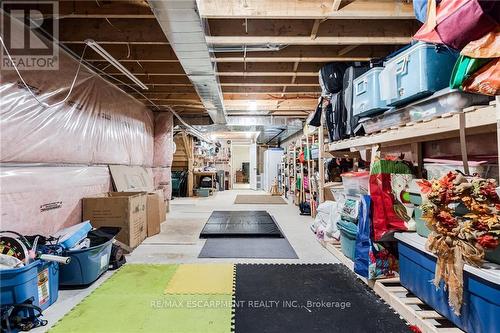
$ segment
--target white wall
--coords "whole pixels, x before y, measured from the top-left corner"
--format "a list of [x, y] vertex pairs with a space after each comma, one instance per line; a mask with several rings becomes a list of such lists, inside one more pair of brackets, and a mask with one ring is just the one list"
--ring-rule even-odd
[[231, 165], [232, 167], [232, 174], [233, 184], [236, 180], [236, 172], [237, 170], [241, 170], [241, 166], [243, 162], [250, 162], [250, 145], [232, 145], [231, 153], [232, 153], [231, 159], [232, 159]]

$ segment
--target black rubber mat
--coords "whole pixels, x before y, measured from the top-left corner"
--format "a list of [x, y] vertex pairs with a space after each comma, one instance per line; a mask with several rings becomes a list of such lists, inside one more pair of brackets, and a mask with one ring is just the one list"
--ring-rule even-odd
[[265, 211], [214, 211], [208, 220], [200, 234], [200, 238], [223, 237], [275, 237], [282, 238], [283, 236], [280, 230], [272, 217]]
[[367, 333], [378, 332], [391, 333], [410, 332], [408, 326], [392, 309], [370, 290], [345, 266], [337, 264], [285, 265], [259, 264], [236, 264], [235, 315], [234, 328], [236, 333], [266, 332], [271, 333], [292, 332], [296, 333], [323, 332], [332, 332]]
[[213, 211], [207, 222], [207, 223], [211, 224], [232, 223], [237, 223], [242, 220], [245, 220], [246, 223], [274, 223], [273, 219], [267, 211]]
[[287, 239], [283, 238], [209, 238], [205, 243], [199, 255], [199, 258], [251, 258], [274, 259], [298, 259], [297, 255]]

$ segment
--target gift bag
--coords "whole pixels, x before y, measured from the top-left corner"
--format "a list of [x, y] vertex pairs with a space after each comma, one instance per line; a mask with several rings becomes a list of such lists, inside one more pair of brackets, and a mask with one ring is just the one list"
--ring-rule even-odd
[[373, 163], [370, 174], [370, 193], [372, 201], [373, 241], [380, 241], [388, 232], [401, 231], [412, 231], [416, 230], [416, 223], [412, 218], [414, 207], [409, 202], [405, 202], [404, 193], [409, 186], [413, 176], [410, 167], [402, 161], [398, 160], [378, 160]]
[[358, 223], [358, 233], [356, 239], [354, 265], [354, 271], [358, 274], [370, 280], [395, 276], [394, 275], [398, 267], [396, 257], [381, 245], [371, 241], [371, 200], [369, 195], [363, 195], [361, 199], [361, 204]]
[[442, 0], [438, 6], [436, 0], [428, 0], [427, 17], [426, 21], [413, 38], [417, 40], [433, 43], [444, 44], [459, 51], [470, 42], [478, 39], [497, 28], [500, 14], [500, 2], [487, 0]]
[[491, 61], [476, 72], [462, 83], [462, 87], [463, 91], [482, 94], [486, 95], [495, 96], [500, 94], [500, 57]]

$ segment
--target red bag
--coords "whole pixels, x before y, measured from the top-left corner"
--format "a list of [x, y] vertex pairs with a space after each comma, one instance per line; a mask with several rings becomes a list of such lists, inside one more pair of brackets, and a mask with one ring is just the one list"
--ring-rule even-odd
[[411, 217], [413, 214], [413, 209], [402, 202], [402, 192], [407, 187], [413, 176], [409, 167], [404, 163], [400, 161], [378, 160], [373, 163], [370, 174], [370, 194], [372, 203], [373, 241], [380, 241], [388, 232], [416, 230], [415, 222]]
[[414, 36], [414, 39], [432, 43], [444, 44], [455, 49], [460, 50], [470, 42], [479, 39], [497, 27], [500, 20], [500, 1], [482, 0], [442, 0], [437, 6], [435, 0], [429, 0], [427, 20], [425, 23]]

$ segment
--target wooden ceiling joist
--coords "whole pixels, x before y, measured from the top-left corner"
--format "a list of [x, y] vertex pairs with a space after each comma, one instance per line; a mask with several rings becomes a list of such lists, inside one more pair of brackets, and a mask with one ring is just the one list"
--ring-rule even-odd
[[[234, 86], [222, 86], [222, 90], [224, 94], [227, 93], [238, 93], [242, 94], [249, 93], [247, 94], [257, 93], [276, 94], [282, 92], [282, 86], [261, 86], [263, 85], [245, 86], [238, 85]], [[316, 86], [289, 86], [286, 91], [290, 93], [297, 92], [305, 93], [308, 92], [321, 92], [319, 84]]]
[[217, 75], [220, 76], [227, 76], [231, 77], [236, 76], [256, 77], [275, 76], [288, 77], [293, 76], [316, 77], [318, 77], [318, 72], [218, 72]]
[[[218, 79], [222, 85], [227, 84], [234, 84], [238, 83], [245, 84], [261, 85], [270, 84], [286, 84], [290, 83], [291, 77], [287, 76], [280, 75], [276, 76], [239, 76], [241, 77], [233, 76], [223, 76]], [[304, 84], [309, 84], [318, 85], [318, 81], [317, 77], [309, 76], [302, 76], [298, 78], [291, 83]]]
[[350, 2], [338, 10], [332, 4], [332, 0], [248, 0], [244, 1], [236, 0], [205, 0], [199, 2], [199, 10], [202, 17], [209, 18], [254, 18], [277, 19], [322, 19], [326, 18], [331, 19], [409, 19], [414, 17], [412, 4], [401, 1], [393, 0], [359, 0]]
[[340, 36], [318, 37], [316, 39], [312, 39], [308, 36], [207, 36], [206, 39], [210, 45], [224, 46], [225, 45], [261, 45], [263, 40], [270, 44], [303, 45], [350, 45], [354, 44], [363, 45], [403, 45], [411, 42], [411, 36], [356, 36]]
[[329, 62], [340, 62], [363, 61], [368, 61], [373, 57], [367, 56], [358, 57], [348, 56], [340, 56], [318, 57], [303, 57], [299, 55], [292, 57], [231, 57], [213, 58], [212, 60], [218, 63], [229, 62], [258, 62], [267, 63], [274, 62], [272, 63], [289, 62], [293, 63], [297, 61], [302, 62], [322, 63]]
[[[317, 99], [320, 93], [318, 92], [286, 92], [283, 97], [280, 93], [259, 92], [255, 93], [224, 93], [224, 101], [233, 100], [243, 101], [256, 100], [291, 100], [312, 99]], [[153, 100], [161, 99], [162, 100], [196, 100], [200, 97], [195, 93], [173, 93], [151, 92], [144, 92], [143, 95]], [[137, 93], [132, 93], [130, 94], [138, 99], [144, 99], [144, 97]]]
[[[311, 35], [316, 35], [316, 38], [325, 37], [405, 37], [412, 36], [418, 29], [417, 24], [414, 19], [402, 20], [392, 20], [388, 19], [380, 20], [362, 20], [358, 19], [350, 20], [267, 20], [259, 19], [255, 20], [231, 19], [209, 19], [210, 37], [232, 37], [236, 36], [255, 37], [307, 37], [312, 40]], [[265, 43], [261, 39], [261, 44], [268, 43], [267, 39], [264, 39]]]

